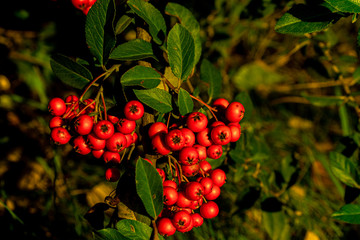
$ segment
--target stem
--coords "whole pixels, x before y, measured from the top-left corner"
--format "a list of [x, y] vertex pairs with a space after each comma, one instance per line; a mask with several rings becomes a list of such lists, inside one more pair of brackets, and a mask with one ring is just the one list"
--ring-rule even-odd
[[79, 100], [80, 102], [86, 93], [95, 82], [105, 75], [109, 73], [107, 72], [103, 72], [102, 74], [97, 77], [91, 82], [90, 83], [86, 88], [82, 94], [79, 98], [78, 102]]
[[107, 120], [107, 114], [106, 105], [103, 93], [103, 91], [101, 91], [100, 94], [102, 100], [104, 111], [104, 119]]
[[204, 102], [200, 99], [190, 94], [190, 97], [196, 100], [201, 103], [208, 108], [211, 113], [217, 122], [218, 120], [214, 112], [215, 111], [217, 110], [213, 108], [206, 103]]

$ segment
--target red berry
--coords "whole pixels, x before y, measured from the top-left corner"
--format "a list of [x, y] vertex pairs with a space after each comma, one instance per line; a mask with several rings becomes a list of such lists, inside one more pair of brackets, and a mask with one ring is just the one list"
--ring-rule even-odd
[[173, 235], [176, 231], [176, 229], [173, 224], [171, 220], [168, 218], [161, 218], [157, 220], [157, 227], [159, 234], [161, 234], [163, 236], [169, 236]]
[[98, 122], [93, 126], [93, 131], [96, 136], [101, 139], [107, 139], [111, 137], [114, 133], [114, 126], [110, 121], [106, 120], [102, 120]]
[[74, 129], [78, 134], [83, 135], [87, 135], [92, 131], [93, 125], [93, 119], [88, 115], [81, 115], [75, 119], [74, 125]]
[[176, 182], [172, 180], [165, 180], [163, 183], [163, 187], [171, 187], [177, 190], [178, 188], [178, 186]]
[[204, 189], [203, 185], [198, 182], [188, 182], [185, 189], [185, 196], [189, 199], [195, 201], [199, 200], [203, 195], [204, 191]]
[[231, 103], [230, 103], [228, 107], [227, 107], [225, 111], [225, 115], [226, 119], [230, 122], [239, 122], [244, 116], [245, 110], [242, 104], [238, 102], [233, 102]]
[[224, 184], [226, 180], [226, 176], [225, 172], [221, 169], [216, 169], [211, 172], [210, 176], [214, 184], [220, 187]]
[[183, 148], [185, 143], [185, 139], [182, 133], [179, 129], [175, 129], [170, 131], [166, 134], [165, 139], [166, 145], [173, 151], [177, 151]]
[[105, 151], [104, 149], [99, 149], [101, 150], [92, 150], [92, 155], [96, 158], [98, 159], [102, 157]]
[[55, 98], [51, 99], [48, 105], [48, 109], [51, 115], [57, 116], [61, 116], [65, 113], [66, 109], [66, 105], [63, 99], [59, 98]]
[[199, 159], [199, 155], [197, 150], [195, 148], [191, 147], [186, 147], [182, 149], [181, 149], [179, 153], [179, 163], [185, 165], [192, 165], [198, 163]]
[[199, 182], [204, 188], [203, 196], [204, 195], [206, 195], [210, 193], [212, 189], [214, 184], [213, 183], [212, 179], [209, 177], [203, 177], [205, 178], [201, 178]]
[[53, 128], [51, 132], [51, 138], [54, 142], [56, 144], [62, 145], [68, 143], [70, 141], [71, 137], [70, 133], [64, 128], [60, 127], [56, 127], [58, 128]]
[[164, 182], [166, 178], [166, 175], [164, 170], [160, 168], [156, 168], [156, 169], [158, 172], [162, 180], [162, 182]]
[[121, 160], [120, 154], [117, 152], [105, 151], [103, 154], [103, 158], [105, 162], [105, 163], [109, 163], [110, 162], [120, 164]]
[[190, 147], [194, 145], [195, 144], [195, 140], [196, 140], [194, 132], [193, 133], [190, 129], [186, 128], [183, 128], [179, 130], [182, 132], [182, 133], [185, 139], [184, 147]]
[[154, 137], [157, 134], [161, 132], [164, 133], [168, 133], [168, 130], [166, 125], [162, 122], [156, 122], [154, 123], [149, 127], [148, 134], [150, 138], [150, 139]]
[[191, 215], [186, 211], [182, 210], [180, 211], [175, 213], [172, 219], [172, 222], [175, 227], [177, 230], [181, 230], [185, 229], [191, 224], [192, 220]]
[[231, 138], [230, 142], [234, 142], [238, 141], [241, 135], [241, 129], [240, 124], [236, 123], [231, 123], [227, 125], [229, 126], [231, 133]]
[[125, 118], [120, 118], [116, 126], [117, 131], [118, 131], [124, 134], [128, 134], [132, 133], [135, 129], [136, 126], [136, 122], [132, 120], [129, 120]]
[[144, 112], [144, 107], [141, 102], [137, 101], [138, 100], [133, 100], [131, 101], [130, 101], [125, 105], [124, 110], [125, 117], [130, 120], [134, 120], [135, 121], [139, 119], [143, 116]]
[[224, 125], [221, 125], [217, 126], [211, 130], [211, 138], [214, 144], [220, 145], [224, 145], [228, 144], [231, 140], [231, 131], [229, 127]]
[[64, 121], [62, 117], [58, 116], [55, 116], [50, 120], [49, 125], [50, 128], [62, 127], [64, 125]]
[[106, 148], [110, 151], [116, 152], [120, 152], [120, 151], [124, 150], [127, 144], [127, 141], [125, 135], [119, 132], [115, 132], [110, 138], [106, 140]]
[[87, 143], [90, 147], [91, 149], [96, 150], [100, 150], [105, 148], [106, 140], [98, 138], [94, 133], [89, 133], [91, 134], [87, 135]]
[[86, 138], [84, 136], [80, 135], [74, 139], [73, 142], [74, 148], [76, 152], [82, 155], [86, 155], [90, 153], [91, 151], [91, 149], [87, 143]]
[[66, 97], [65, 100], [66, 103], [74, 103], [78, 101], [78, 97], [75, 95], [70, 95]]
[[72, 3], [77, 9], [82, 10], [88, 7], [88, 0], [72, 0]]
[[201, 131], [196, 134], [196, 139], [199, 144], [203, 146], [208, 147], [212, 145], [213, 143], [211, 137], [211, 133], [209, 128], [205, 128], [205, 129]]
[[191, 215], [193, 222], [193, 227], [198, 227], [202, 225], [204, 220], [202, 216], [198, 213], [195, 213], [191, 214]]
[[211, 171], [212, 167], [210, 163], [208, 161], [204, 160], [205, 161], [202, 161], [198, 164], [200, 164], [200, 167], [204, 173], [207, 173]]
[[171, 151], [165, 142], [165, 133], [157, 133], [152, 139], [152, 145], [155, 152], [162, 155], [166, 155], [170, 153]]
[[111, 115], [107, 115], [107, 118], [111, 123], [116, 124], [119, 120], [119, 118], [115, 116]]
[[192, 201], [186, 197], [184, 192], [183, 191], [179, 191], [181, 192], [178, 192], [178, 198], [176, 204], [176, 205], [181, 208], [187, 208], [191, 205]]
[[182, 165], [181, 167], [183, 175], [185, 175], [187, 177], [192, 177], [199, 173], [200, 167], [199, 163], [195, 163], [197, 164], [189, 165]]
[[207, 203], [202, 204], [202, 206], [200, 208], [200, 213], [203, 218], [207, 218], [208, 219], [213, 218], [217, 216], [219, 212], [219, 208], [217, 204], [216, 203], [212, 201], [208, 201]]
[[193, 112], [189, 114], [186, 120], [187, 127], [192, 131], [196, 133], [197, 132], [199, 132], [203, 130], [207, 127], [208, 121], [206, 115], [200, 112]]
[[222, 147], [221, 145], [212, 145], [208, 147], [207, 152], [207, 156], [212, 159], [217, 159], [221, 157], [223, 152]]
[[206, 151], [207, 151], [206, 147], [198, 144], [193, 145], [193, 147], [198, 151], [199, 161], [202, 161], [206, 159], [207, 157]]
[[172, 205], [176, 203], [178, 198], [178, 194], [177, 190], [171, 187], [166, 186], [163, 188], [164, 204], [167, 205]]
[[225, 110], [228, 106], [229, 105], [229, 101], [223, 98], [219, 98], [215, 100], [212, 105], [213, 106], [219, 110], [222, 111], [220, 110]]
[[110, 168], [108, 168], [105, 173], [106, 179], [111, 182], [114, 182], [119, 180], [120, 176], [120, 172], [118, 168], [112, 167]]
[[208, 200], [213, 200], [217, 199], [220, 195], [221, 191], [220, 187], [214, 184], [213, 185], [213, 186], [211, 190], [208, 194], [205, 195], [205, 198]]

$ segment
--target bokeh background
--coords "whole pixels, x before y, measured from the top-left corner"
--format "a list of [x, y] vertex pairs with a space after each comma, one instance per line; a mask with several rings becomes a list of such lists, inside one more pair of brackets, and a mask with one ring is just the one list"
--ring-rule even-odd
[[[178, 234], [171, 239], [304, 239], [308, 240], [327, 239], [356, 239], [360, 237], [359, 227], [334, 220], [331, 215], [347, 202], [356, 203], [359, 190], [346, 188], [333, 173], [329, 164], [329, 153], [340, 148], [358, 148], [358, 116], [353, 108], [336, 101], [345, 97], [344, 85], [337, 80], [340, 73], [345, 82], [359, 79], [357, 41], [358, 23], [352, 23], [351, 17], [343, 18], [322, 32], [303, 36], [282, 35], [274, 31], [275, 22], [295, 3], [305, 3], [303, 1], [261, 0], [223, 0], [176, 1], [189, 8], [200, 23], [203, 43], [203, 57], [211, 61], [222, 72], [223, 82], [221, 97], [242, 101], [246, 107], [246, 116], [242, 123], [243, 136], [219, 167], [227, 172], [228, 180], [219, 200], [221, 211], [218, 217], [209, 221], [200, 228], [186, 234]], [[0, 227], [2, 236], [25, 239], [92, 239], [92, 228], [83, 217], [90, 207], [104, 199], [116, 185], [107, 183], [104, 177], [104, 164], [91, 157], [78, 155], [68, 146], [55, 146], [50, 141], [48, 123], [50, 118], [47, 108], [48, 99], [79, 93], [64, 84], [52, 74], [49, 61], [52, 53], [59, 53], [72, 57], [88, 57], [89, 53], [86, 47], [84, 33], [85, 15], [73, 7], [70, 0], [48, 0], [26, 1], [3, 1], [0, 11]], [[128, 31], [121, 37], [128, 38], [134, 37], [134, 32]], [[355, 83], [351, 88], [352, 93], [359, 91]], [[354, 93], [353, 104], [357, 106], [358, 100]]]

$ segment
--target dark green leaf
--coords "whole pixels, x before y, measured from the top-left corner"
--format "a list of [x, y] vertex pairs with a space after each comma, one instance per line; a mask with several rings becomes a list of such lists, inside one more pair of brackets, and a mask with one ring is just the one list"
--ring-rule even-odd
[[354, 13], [360, 13], [360, 2], [357, 0], [324, 0], [339, 11], [343, 12]]
[[101, 65], [105, 65], [106, 62], [111, 51], [115, 45], [116, 41], [113, 27], [113, 23], [115, 14], [115, 5], [114, 0], [103, 0], [99, 1], [96, 1], [89, 11], [86, 18], [85, 30], [86, 42], [87, 43], [91, 53], [94, 55]]
[[186, 28], [179, 24], [176, 24], [170, 31], [168, 37], [167, 47], [168, 51], [168, 57], [170, 66], [175, 76], [182, 80], [186, 80], [191, 73], [194, 67], [194, 54], [195, 50], [194, 39]]
[[211, 98], [215, 98], [220, 94], [222, 85], [222, 77], [220, 72], [211, 62], [206, 59], [204, 59], [201, 64], [200, 71], [200, 77], [201, 79], [209, 84], [208, 91], [209, 97]]
[[118, 230], [111, 228], [105, 228], [95, 232], [94, 236], [95, 235], [94, 239], [97, 240], [115, 240], [113, 239], [122, 240], [130, 240], [130, 238], [128, 238], [121, 234]]
[[323, 6], [311, 6], [302, 4], [298, 4], [293, 6], [290, 10], [281, 17], [276, 24], [275, 29], [277, 32], [285, 34], [302, 34], [316, 32], [323, 30], [328, 27], [331, 23], [335, 22], [339, 19], [340, 15], [331, 11], [327, 7]]
[[138, 60], [150, 57], [152, 57], [156, 59], [153, 53], [152, 47], [151, 43], [148, 42], [140, 39], [136, 39], [119, 45], [112, 51], [109, 58], [111, 59], [118, 60]]
[[167, 30], [165, 21], [162, 15], [158, 9], [157, 9], [151, 4], [143, 0], [129, 0], [128, 3], [131, 9], [149, 25], [149, 31], [151, 35], [153, 38], [154, 42], [160, 45], [163, 41], [165, 37]]
[[153, 229], [149, 226], [141, 222], [135, 220], [125, 219], [120, 221], [116, 224], [116, 228], [117, 228], [119, 232], [128, 238], [136, 240], [150, 239], [151, 237], [152, 231]]
[[70, 86], [79, 89], [81, 89], [87, 85], [92, 79], [93, 78], [91, 72], [85, 67], [79, 64], [67, 57], [62, 55], [57, 54], [57, 55], [52, 56], [50, 62], [52, 69], [55, 74], [61, 81]]
[[173, 108], [172, 109], [171, 98], [171, 94], [164, 90], [157, 88], [152, 88], [154, 89], [144, 90], [134, 90], [134, 92], [138, 99], [143, 103], [161, 113], [165, 113], [170, 112]]
[[190, 95], [185, 89], [181, 88], [180, 89], [178, 95], [178, 103], [180, 114], [184, 116], [185, 115], [193, 111], [194, 104], [192, 99]]
[[133, 67], [123, 74], [121, 78], [121, 82], [123, 86], [134, 86], [136, 85], [141, 86], [145, 88], [153, 88], [157, 86], [158, 86], [161, 80], [161, 75], [156, 71], [152, 68], [139, 65]]
[[130, 25], [133, 20], [133, 18], [125, 14], [120, 17], [120, 18], [117, 22], [115, 28], [115, 35], [117, 35], [121, 33]]
[[177, 17], [179, 21], [191, 34], [194, 39], [195, 49], [194, 64], [196, 65], [200, 58], [202, 50], [202, 46], [200, 34], [200, 25], [199, 23], [193, 15], [191, 11], [183, 6], [177, 3], [169, 2], [165, 8], [165, 12], [170, 15]]
[[341, 209], [337, 211], [332, 214], [332, 218], [343, 221], [348, 223], [355, 224], [360, 224], [360, 205], [348, 204], [341, 207]]
[[358, 172], [356, 168], [351, 160], [340, 153], [336, 152], [331, 152], [329, 158], [330, 156], [330, 167], [334, 175], [341, 181], [347, 185], [351, 187], [358, 188], [360, 189]]
[[136, 183], [136, 190], [144, 205], [147, 212], [152, 218], [156, 219], [158, 215], [159, 215], [163, 208], [163, 190], [162, 181], [160, 176], [155, 168], [149, 163], [141, 158], [139, 158], [136, 164], [136, 173], [135, 177]]

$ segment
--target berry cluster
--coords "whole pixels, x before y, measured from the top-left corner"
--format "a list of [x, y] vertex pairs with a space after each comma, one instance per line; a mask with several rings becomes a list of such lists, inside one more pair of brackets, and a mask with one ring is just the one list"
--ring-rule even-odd
[[81, 102], [76, 95], [70, 95], [64, 100], [60, 98], [53, 98], [48, 105], [48, 109], [53, 116], [49, 124], [51, 131], [51, 140], [56, 144], [62, 145], [70, 143], [76, 152], [83, 155], [91, 154], [96, 158], [102, 158], [109, 167], [106, 171], [105, 175], [107, 180], [112, 181], [117, 181], [120, 175], [118, 168], [114, 167], [121, 162], [120, 152], [129, 147], [137, 142], [138, 136], [135, 131], [136, 125], [136, 120], [140, 119], [144, 113], [144, 106], [138, 101], [134, 100], [127, 103], [124, 108], [124, 117], [120, 118], [111, 115], [107, 115], [106, 119], [97, 121], [93, 115], [95, 108], [95, 101], [91, 99], [86, 99]]
[[[183, 232], [188, 232], [194, 227], [198, 227], [203, 224], [204, 218], [208, 219], [216, 217], [219, 212], [219, 206], [213, 201], [219, 197], [221, 186], [225, 183], [226, 177], [224, 170], [218, 169], [212, 170], [210, 164], [204, 160], [201, 165], [202, 176], [198, 176], [196, 180], [178, 184], [175, 180], [164, 179], [163, 184], [164, 208], [157, 221], [158, 232], [162, 235], [167, 236], [173, 235], [176, 231]], [[198, 208], [200, 212], [195, 212]]]
[[[217, 159], [221, 157], [223, 153], [223, 146], [236, 141], [240, 138], [241, 132], [241, 127], [239, 123], [244, 116], [245, 109], [241, 103], [237, 102], [230, 103], [225, 99], [221, 98], [215, 100], [211, 106], [217, 111], [214, 120], [209, 120], [206, 115], [200, 112], [193, 112], [182, 118], [177, 122], [173, 123], [169, 128], [162, 122], [153, 123], [148, 130], [148, 134], [151, 139], [152, 145], [155, 152], [161, 155], [166, 155], [174, 162], [173, 165], [178, 167], [179, 171], [171, 179], [167, 179], [164, 170], [157, 168], [158, 171], [163, 180], [164, 208], [157, 221], [157, 225], [159, 233], [165, 236], [173, 235], [176, 231], [183, 232], [188, 232], [194, 227], [200, 226], [203, 222], [203, 218], [212, 218], [217, 216], [219, 212], [218, 205], [213, 201], [219, 197], [220, 193], [220, 187], [225, 183], [226, 177], [225, 172], [220, 169], [212, 169], [211, 164], [205, 159]], [[199, 213], [194, 212], [199, 208]]]
[[86, 16], [88, 12], [93, 5], [96, 1], [97, 0], [72, 0], [72, 4], [75, 5], [73, 6], [80, 10], [81, 10]]

